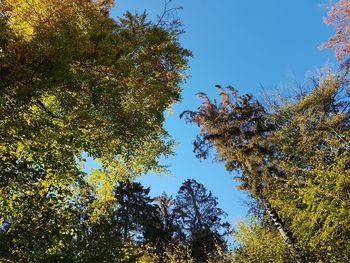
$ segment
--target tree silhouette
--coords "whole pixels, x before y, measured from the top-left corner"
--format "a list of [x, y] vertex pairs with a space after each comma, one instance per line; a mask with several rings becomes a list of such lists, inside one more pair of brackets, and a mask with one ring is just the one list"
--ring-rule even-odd
[[213, 196], [211, 192], [207, 190], [204, 186], [193, 179], [189, 179], [182, 183], [175, 200], [175, 211], [178, 222], [185, 234], [185, 241], [191, 245], [192, 251], [192, 255], [197, 261], [201, 262], [207, 259], [208, 255], [216, 251], [216, 245], [218, 245], [225, 249], [226, 245], [224, 237], [229, 233], [230, 227], [228, 223], [221, 220], [227, 215], [218, 206], [217, 198]]
[[114, 193], [117, 201], [113, 211], [112, 218], [117, 230], [121, 235], [124, 243], [129, 240], [138, 241], [142, 241], [147, 227], [152, 220], [155, 220], [157, 211], [152, 199], [149, 195], [150, 188], [144, 188], [140, 183], [127, 181], [128, 182], [119, 182]]

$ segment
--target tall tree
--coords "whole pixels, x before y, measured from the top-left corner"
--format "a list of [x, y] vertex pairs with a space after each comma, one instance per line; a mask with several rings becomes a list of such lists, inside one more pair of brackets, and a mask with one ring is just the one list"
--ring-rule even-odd
[[270, 143], [269, 133], [275, 128], [274, 123], [268, 121], [268, 116], [263, 106], [257, 101], [252, 100], [252, 96], [247, 94], [240, 97], [234, 88], [228, 87], [231, 92], [233, 97], [233, 102], [229, 94], [220, 86], [215, 86], [220, 90], [221, 103], [212, 102], [203, 92], [198, 95], [205, 100], [198, 111], [185, 111], [181, 117], [185, 116], [187, 121], [194, 123], [201, 127], [200, 134], [194, 144], [197, 157], [202, 158], [206, 158], [211, 148], [217, 149], [216, 159], [220, 161], [224, 161], [227, 170], [231, 171], [236, 169], [242, 171], [241, 176], [236, 178], [241, 182], [240, 189], [249, 191], [253, 197], [257, 198], [262, 204], [297, 260], [299, 262], [303, 262], [303, 257], [295, 245], [291, 234], [286, 227], [283, 221], [271, 204], [269, 199], [271, 194], [269, 190], [273, 178], [283, 176], [280, 170], [274, 164], [274, 144]]
[[130, 182], [119, 182], [115, 192], [117, 202], [113, 212], [112, 219], [116, 227], [117, 234], [120, 233], [124, 242], [130, 241], [142, 241], [148, 224], [153, 220], [157, 219], [156, 215], [157, 211], [152, 199], [149, 195], [150, 188], [144, 188], [140, 183], [128, 181]]
[[324, 77], [317, 82], [315, 88], [308, 94], [301, 97], [294, 102], [283, 106], [271, 117], [279, 126], [278, 131], [274, 132], [274, 141], [279, 154], [275, 156], [276, 163], [284, 174], [284, 178], [276, 179], [271, 189], [271, 200], [282, 216], [288, 218], [289, 224], [300, 245], [305, 250], [309, 261], [344, 262], [348, 261], [350, 245], [345, 236], [349, 234], [348, 222], [349, 215], [346, 204], [349, 200], [349, 171], [348, 166], [350, 158], [349, 151], [349, 99], [347, 91], [349, 84], [347, 80], [342, 77], [332, 75]]
[[172, 196], [168, 196], [164, 191], [162, 195], [155, 198], [155, 202], [157, 206], [158, 216], [160, 220], [161, 226], [161, 233], [158, 234], [160, 241], [164, 246], [172, 242], [177, 244], [180, 238], [181, 240], [182, 232], [181, 227], [177, 224], [176, 219], [175, 201]]
[[[111, 18], [108, 14], [113, 1], [73, 0], [55, 1], [21, 0], [17, 1], [5, 0], [0, 2], [0, 215], [1, 223], [7, 221], [11, 222], [6, 234], [13, 254], [19, 254], [26, 249], [21, 237], [9, 235], [24, 218], [33, 215], [31, 226], [23, 229], [41, 229], [42, 223], [36, 218], [49, 206], [54, 210], [66, 208], [84, 201], [97, 216], [106, 211], [114, 202], [113, 187], [117, 181], [152, 170], [162, 169], [156, 158], [163, 154], [169, 154], [172, 143], [162, 125], [164, 120], [163, 111], [180, 98], [180, 84], [184, 79], [189, 51], [181, 47], [178, 41], [179, 29], [177, 25], [165, 27], [149, 21], [145, 14], [137, 16], [128, 13], [117, 21]], [[82, 171], [83, 153], [93, 157], [101, 163], [102, 168], [87, 177]], [[53, 198], [48, 198], [52, 194], [59, 196], [60, 204], [51, 205]], [[93, 189], [96, 198], [86, 202], [89, 195], [84, 192]], [[62, 211], [47, 213], [49, 223], [53, 219], [49, 217]], [[38, 201], [34, 209], [31, 205], [31, 200]], [[70, 223], [62, 221], [62, 227], [68, 227]], [[36, 237], [28, 233], [28, 241]], [[35, 249], [30, 250], [30, 255], [35, 256]], [[87, 178], [91, 187], [86, 187]], [[54, 251], [47, 248], [47, 253]]]
[[214, 253], [216, 244], [224, 248], [226, 244], [223, 236], [228, 234], [230, 226], [227, 222], [223, 222], [222, 220], [225, 214], [218, 206], [217, 198], [213, 196], [211, 192], [207, 190], [204, 186], [193, 179], [187, 179], [182, 185], [179, 190], [175, 200], [176, 204], [175, 208], [176, 210], [177, 218], [186, 235], [186, 241], [191, 245], [192, 251], [192, 255], [197, 261], [201, 262], [207, 259], [210, 253]]
[[[219, 105], [203, 95], [205, 100], [199, 111], [185, 113], [188, 120], [201, 126], [201, 133], [194, 146], [199, 157], [206, 157], [211, 148], [215, 148], [217, 160], [226, 162], [226, 168], [230, 171], [234, 169], [240, 170], [239, 177], [240, 189], [247, 190], [263, 207], [283, 238], [297, 261], [309, 261], [314, 262], [325, 259], [329, 262], [341, 262], [348, 259], [348, 242], [344, 237], [348, 232], [348, 228], [344, 227], [347, 221], [348, 213], [346, 209], [348, 187], [349, 139], [349, 118], [348, 81], [342, 77], [331, 75], [314, 82], [315, 86], [311, 92], [280, 106], [274, 111], [268, 111], [257, 101], [253, 101], [250, 95], [238, 96], [237, 91], [231, 88], [234, 100], [220, 87], [222, 101]], [[298, 250], [303, 247], [303, 254]], [[341, 240], [341, 245], [337, 244]]]

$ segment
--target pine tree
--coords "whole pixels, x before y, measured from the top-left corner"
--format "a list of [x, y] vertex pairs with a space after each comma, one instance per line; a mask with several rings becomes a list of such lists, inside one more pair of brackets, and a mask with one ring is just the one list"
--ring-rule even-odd
[[230, 226], [227, 222], [223, 222], [222, 220], [225, 214], [218, 206], [217, 198], [213, 196], [211, 192], [207, 190], [204, 186], [193, 179], [188, 179], [181, 186], [175, 199], [175, 210], [178, 223], [181, 227], [185, 235], [185, 242], [189, 243], [192, 249], [192, 256], [199, 262], [206, 260], [211, 253], [215, 253], [216, 249], [216, 245], [221, 246], [225, 251], [226, 247], [226, 243], [224, 237], [228, 234]]
[[115, 225], [117, 233], [119, 232], [122, 237], [123, 242], [132, 241], [143, 241], [145, 231], [147, 231], [146, 227], [148, 223], [156, 219], [156, 208], [151, 197], [149, 195], [150, 188], [144, 188], [140, 183], [127, 181], [129, 182], [119, 182], [114, 193], [117, 201], [112, 214], [113, 222]]
[[210, 149], [215, 148], [217, 152], [216, 159], [225, 162], [228, 170], [240, 170], [237, 178], [240, 183], [239, 188], [248, 191], [264, 209], [266, 215], [276, 227], [297, 262], [309, 261], [314, 262], [325, 259], [329, 262], [346, 262], [349, 257], [349, 243], [344, 237], [349, 233], [346, 204], [349, 199], [348, 191], [349, 135], [349, 82], [341, 76], [329, 75], [313, 82], [315, 86], [313, 90], [268, 112], [258, 101], [253, 101], [250, 95], [238, 96], [236, 91], [230, 87], [234, 100], [220, 87], [221, 103], [212, 102], [203, 94], [205, 101], [197, 112], [185, 112], [187, 120], [197, 124], [202, 128], [195, 144], [195, 150], [198, 157], [207, 157]]
[[228, 87], [233, 97], [233, 102], [230, 95], [220, 86], [215, 86], [220, 90], [221, 103], [212, 102], [203, 92], [198, 95], [205, 100], [198, 111], [187, 111], [182, 114], [189, 122], [197, 124], [201, 128], [200, 134], [194, 144], [197, 157], [202, 158], [206, 158], [213, 147], [217, 150], [216, 159], [225, 162], [225, 166], [228, 171], [237, 170], [242, 170], [241, 176], [236, 178], [240, 183], [239, 189], [249, 191], [251, 195], [261, 203], [273, 222], [298, 262], [304, 262], [303, 257], [299, 250], [295, 244], [293, 238], [276, 210], [272, 207], [269, 199], [271, 194], [270, 187], [275, 177], [283, 177], [283, 173], [274, 165], [274, 145], [271, 141], [270, 136], [271, 131], [276, 127], [274, 123], [268, 121], [268, 115], [264, 108], [259, 101], [252, 100], [252, 96], [248, 94], [240, 96], [234, 88]]

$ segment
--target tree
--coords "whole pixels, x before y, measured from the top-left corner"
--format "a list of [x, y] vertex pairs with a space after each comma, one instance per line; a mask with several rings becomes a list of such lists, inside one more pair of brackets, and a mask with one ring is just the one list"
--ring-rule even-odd
[[218, 105], [210, 100], [203, 92], [198, 95], [205, 100], [202, 105], [196, 112], [188, 111], [184, 112], [182, 116], [185, 116], [187, 121], [192, 122], [201, 127], [200, 135], [194, 144], [197, 157], [204, 158], [208, 156], [210, 149], [214, 147], [217, 151], [216, 159], [220, 161], [225, 161], [226, 169], [230, 171], [235, 170], [242, 170], [242, 175], [236, 178], [241, 182], [240, 189], [249, 191], [253, 197], [260, 201], [267, 212], [297, 260], [302, 263], [303, 259], [302, 256], [295, 245], [292, 237], [276, 210], [271, 205], [269, 199], [269, 188], [271, 184], [271, 180], [276, 177], [283, 176], [280, 171], [273, 165], [274, 149], [274, 145], [270, 143], [269, 132], [273, 130], [274, 125], [268, 122], [268, 117], [267, 113], [259, 101], [252, 101], [252, 96], [247, 94], [242, 96], [238, 96], [237, 92], [233, 87], [228, 87], [234, 98], [232, 102], [230, 96], [221, 86], [215, 86], [220, 90], [221, 103]]
[[115, 225], [117, 234], [121, 234], [123, 242], [132, 241], [142, 241], [147, 230], [147, 225], [157, 219], [156, 214], [156, 208], [151, 197], [148, 195], [151, 188], [144, 188], [140, 183], [134, 182], [119, 182], [115, 192], [117, 202], [113, 212], [112, 219]]
[[267, 120], [267, 113], [261, 104], [257, 101], [252, 101], [252, 96], [247, 94], [242, 96], [238, 96], [237, 91], [231, 87], [228, 87], [235, 99], [232, 103], [230, 97], [223, 88], [217, 86], [220, 92], [221, 100], [221, 104], [213, 103], [203, 92], [198, 95], [205, 100], [197, 112], [187, 111], [183, 113], [187, 120], [201, 126], [201, 133], [194, 144], [197, 157], [202, 158], [207, 158], [210, 148], [214, 147], [217, 151], [216, 160], [225, 161], [226, 169], [230, 171], [237, 169], [242, 170], [242, 175], [236, 178], [241, 182], [240, 189], [247, 190], [256, 198], [261, 202], [273, 221], [298, 261], [302, 262], [302, 257], [300, 253], [293, 243], [291, 235], [284, 225], [284, 223], [277, 213], [272, 207], [268, 199], [269, 194], [268, 189], [271, 178], [280, 176], [280, 171], [270, 164], [274, 161], [269, 156], [271, 145], [268, 140], [267, 134], [273, 127]]
[[155, 202], [157, 206], [158, 216], [161, 224], [161, 228], [158, 234], [159, 241], [164, 247], [170, 243], [174, 243], [178, 244], [180, 239], [183, 234], [181, 228], [176, 222], [175, 200], [170, 196], [169, 196], [163, 191], [162, 195], [155, 198]]
[[273, 116], [274, 121], [280, 125], [278, 129], [274, 134], [275, 147], [281, 150], [276, 160], [285, 177], [275, 181], [272, 191], [271, 201], [283, 217], [289, 220], [290, 226], [301, 247], [306, 251], [307, 259], [312, 262], [320, 261], [333, 262], [345, 262], [349, 260], [349, 243], [345, 237], [349, 234], [348, 221], [347, 203], [350, 197], [348, 193], [349, 181], [348, 182], [349, 172], [348, 166], [350, 158], [349, 151], [349, 104], [347, 91], [349, 84], [347, 80], [340, 76], [325, 76], [317, 82], [313, 90], [308, 94], [301, 97], [293, 103], [281, 106], [279, 110]]
[[213, 196], [211, 192], [207, 190], [204, 186], [193, 179], [187, 179], [182, 185], [179, 190], [175, 200], [176, 207], [175, 205], [176, 216], [179, 224], [183, 230], [186, 236], [186, 241], [191, 245], [192, 251], [192, 255], [197, 261], [201, 262], [207, 259], [209, 254], [214, 252], [216, 244], [224, 248], [226, 244], [223, 237], [229, 233], [229, 223], [221, 221], [225, 214], [221, 209], [217, 207], [218, 203], [217, 198]]
[[350, 53], [350, 3], [346, 0], [340, 0], [333, 4], [329, 10], [328, 15], [324, 20], [327, 25], [331, 25], [335, 28], [336, 32], [334, 35], [329, 38], [328, 42], [323, 45], [323, 47], [333, 49], [335, 52], [337, 60], [341, 63], [341, 68], [344, 68], [348, 73], [350, 64], [349, 66], [350, 61], [348, 57]]
[[[81, 203], [86, 203], [91, 213], [96, 214], [91, 219], [106, 211], [114, 203], [113, 187], [118, 180], [136, 176], [152, 169], [158, 171], [162, 168], [157, 159], [161, 154], [170, 154], [172, 142], [163, 126], [163, 111], [181, 98], [179, 85], [184, 79], [189, 51], [181, 47], [178, 41], [179, 29], [175, 23], [173, 27], [163, 27], [149, 21], [145, 14], [137, 16], [128, 13], [117, 22], [107, 14], [113, 1], [56, 0], [21, 0], [17, 1], [5, 0], [0, 3], [0, 182], [0, 222], [11, 222], [5, 235], [14, 250], [10, 253], [19, 255], [24, 248], [22, 238], [25, 233], [28, 241], [36, 238], [27, 231], [21, 233], [21, 237], [9, 235], [24, 218], [34, 216], [30, 226], [24, 229], [41, 229], [42, 223], [35, 218], [50, 206], [55, 212], [48, 213], [50, 223], [55, 215]], [[82, 172], [83, 153], [93, 157], [101, 163], [102, 168], [88, 176]], [[69, 221], [62, 221], [61, 228], [68, 228]], [[37, 255], [35, 249], [29, 250], [33, 258]], [[90, 199], [88, 192], [93, 192], [95, 199]], [[32, 208], [31, 201], [39, 203]]]
[[[271, 221], [275, 225], [297, 261], [316, 261], [325, 259], [329, 262], [347, 261], [349, 245], [344, 238], [349, 229], [343, 225], [347, 220], [345, 204], [347, 199], [347, 186], [349, 151], [349, 122], [348, 81], [342, 77], [333, 75], [317, 80], [311, 92], [285, 104], [281, 104], [275, 111], [268, 111], [257, 101], [253, 101], [250, 95], [238, 96], [236, 90], [230, 88], [235, 101], [220, 87], [221, 104], [217, 104], [202, 94], [205, 100], [197, 112], [185, 112], [187, 119], [201, 126], [201, 133], [195, 144], [198, 157], [207, 157], [210, 149], [217, 149], [216, 160], [225, 161], [227, 170], [240, 170], [239, 177], [240, 189], [246, 190], [261, 204]], [[303, 248], [301, 253], [298, 248]]]
[[295, 262], [293, 258], [290, 254], [288, 248], [279, 234], [274, 228], [263, 226], [253, 220], [250, 224], [241, 223], [239, 224], [234, 236], [237, 243], [234, 253], [231, 257], [231, 262], [242, 262], [246, 263], [263, 262], [261, 263], [267, 262], [286, 263], [290, 262], [291, 263]]

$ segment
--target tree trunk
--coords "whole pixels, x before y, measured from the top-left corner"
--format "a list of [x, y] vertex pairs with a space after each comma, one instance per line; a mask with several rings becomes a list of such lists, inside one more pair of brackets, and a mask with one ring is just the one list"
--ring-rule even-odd
[[202, 221], [201, 214], [200, 214], [198, 206], [196, 201], [196, 197], [192, 187], [191, 184], [188, 184], [187, 186], [191, 196], [193, 205], [194, 207], [195, 214], [198, 221], [198, 223], [201, 230], [203, 226]]
[[284, 241], [287, 245], [291, 253], [295, 259], [297, 263], [305, 263], [306, 261], [297, 247], [295, 246], [294, 241], [291, 234], [285, 227], [282, 220], [279, 216], [277, 212], [273, 209], [270, 203], [264, 198], [260, 198], [266, 211], [276, 227], [282, 237]]

